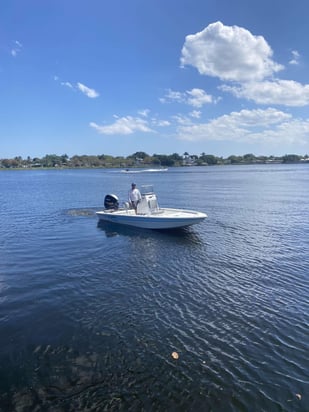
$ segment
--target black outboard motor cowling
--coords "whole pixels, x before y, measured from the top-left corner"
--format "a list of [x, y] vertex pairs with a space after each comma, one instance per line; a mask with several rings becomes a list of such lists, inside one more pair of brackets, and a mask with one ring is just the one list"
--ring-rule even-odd
[[104, 201], [104, 205], [105, 209], [112, 209], [117, 210], [119, 207], [119, 200], [117, 196], [112, 194], [109, 194], [105, 196]]

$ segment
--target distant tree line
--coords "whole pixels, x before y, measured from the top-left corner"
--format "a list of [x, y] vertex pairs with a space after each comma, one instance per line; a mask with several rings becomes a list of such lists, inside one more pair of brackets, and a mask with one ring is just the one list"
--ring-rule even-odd
[[242, 156], [232, 155], [226, 158], [214, 156], [203, 152], [199, 155], [190, 154], [186, 152], [182, 155], [175, 153], [170, 155], [158, 154], [149, 155], [141, 151], [126, 157], [106, 155], [75, 155], [70, 157], [66, 154], [60, 155], [52, 154], [48, 154], [41, 158], [36, 157], [32, 158], [29, 156], [24, 160], [20, 155], [12, 159], [0, 158], [0, 168], [6, 169], [11, 168], [118, 168], [143, 167], [152, 166], [161, 167], [184, 166], [204, 166], [234, 164], [248, 164], [271, 163], [288, 163], [309, 162], [309, 155], [301, 156], [294, 154], [289, 154], [282, 156], [256, 156], [252, 154], [246, 154]]

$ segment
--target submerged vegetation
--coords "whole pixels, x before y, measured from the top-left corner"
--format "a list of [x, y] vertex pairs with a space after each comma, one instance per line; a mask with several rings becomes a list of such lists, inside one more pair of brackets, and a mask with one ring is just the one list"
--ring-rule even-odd
[[10, 159], [0, 159], [0, 168], [4, 169], [19, 168], [119, 168], [142, 167], [150, 167], [197, 166], [226, 165], [229, 164], [253, 164], [276, 163], [288, 163], [309, 162], [309, 155], [301, 156], [294, 154], [289, 154], [282, 156], [256, 156], [252, 154], [246, 154], [242, 156], [238, 156], [232, 155], [226, 158], [214, 156], [214, 155], [203, 153], [199, 155], [193, 155], [186, 152], [182, 155], [175, 153], [170, 155], [160, 154], [149, 155], [144, 152], [136, 152], [128, 157], [105, 155], [75, 155], [70, 157], [66, 154], [60, 156], [55, 154], [48, 154], [41, 158], [36, 157], [32, 158], [29, 155], [25, 160], [20, 156]]

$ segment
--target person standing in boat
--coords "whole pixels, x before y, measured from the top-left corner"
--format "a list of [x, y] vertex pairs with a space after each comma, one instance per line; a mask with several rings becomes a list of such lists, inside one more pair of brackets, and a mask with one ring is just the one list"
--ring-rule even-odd
[[135, 211], [136, 215], [137, 213], [137, 205], [141, 199], [141, 194], [135, 183], [131, 183], [131, 188], [129, 192], [129, 200], [130, 204]]

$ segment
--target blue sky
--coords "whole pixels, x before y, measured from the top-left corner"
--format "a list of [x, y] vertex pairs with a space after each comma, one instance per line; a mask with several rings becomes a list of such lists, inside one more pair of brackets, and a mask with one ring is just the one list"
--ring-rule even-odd
[[138, 0], [64, 0], [2, 0], [0, 8], [0, 158], [20, 156], [41, 157], [46, 154], [91, 155], [105, 154], [126, 156], [138, 151], [154, 154], [190, 153], [199, 155], [203, 152], [226, 157], [233, 154], [278, 155], [293, 153], [303, 155], [309, 153], [309, 2], [305, 0]]

